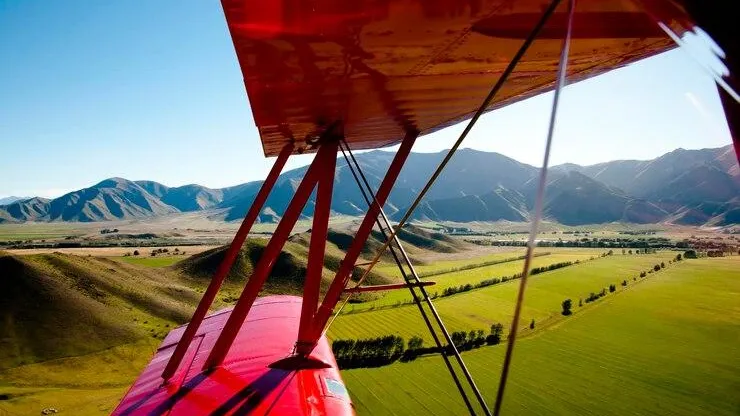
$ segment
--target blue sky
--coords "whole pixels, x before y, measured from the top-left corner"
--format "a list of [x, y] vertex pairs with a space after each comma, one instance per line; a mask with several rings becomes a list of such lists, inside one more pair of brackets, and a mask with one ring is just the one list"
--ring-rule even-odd
[[[0, 195], [57, 196], [113, 176], [155, 180], [171, 186], [193, 183], [221, 187], [263, 178], [272, 163], [263, 156], [219, 2], [214, 0], [146, 1], [0, 1], [0, 144]], [[720, 147], [731, 142], [713, 79], [682, 51], [673, 51], [565, 89], [557, 127], [551, 163], [596, 163], [616, 159], [649, 159], [679, 147], [688, 148]], [[551, 101], [549, 93], [483, 116], [463, 147], [499, 152], [524, 162], [539, 166]], [[415, 151], [432, 152], [448, 148], [463, 128], [457, 125], [419, 140]], [[292, 158], [289, 168], [309, 163], [311, 156]]]

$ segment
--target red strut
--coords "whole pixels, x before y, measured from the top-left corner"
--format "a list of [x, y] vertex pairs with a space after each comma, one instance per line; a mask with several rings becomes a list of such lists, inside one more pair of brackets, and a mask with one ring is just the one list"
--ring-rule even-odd
[[332, 158], [336, 158], [336, 146], [321, 146], [314, 160], [308, 169], [270, 240], [264, 250], [240, 297], [230, 315], [223, 329], [203, 367], [204, 370], [214, 368], [222, 363], [266, 280], [272, 269], [274, 264], [311, 194], [317, 181], [320, 170]]
[[313, 342], [319, 339], [350, 277], [356, 262], [373, 227], [382, 207], [387, 199], [419, 133], [415, 132], [408, 132], [404, 138], [376, 194], [375, 199], [369, 208], [334, 278], [314, 319], [312, 338]]
[[176, 347], [161, 376], [166, 382], [174, 375], [207, 313], [232, 266], [270, 192], [274, 186], [287, 160], [294, 148], [292, 141], [282, 149], [269, 173], [261, 187], [217, 270]]
[[328, 225], [331, 209], [331, 203], [338, 146], [338, 142], [324, 144], [330, 154], [322, 164], [320, 176], [317, 187], [316, 202], [310, 239], [310, 244], [307, 263], [307, 268], [304, 285], [302, 306], [296, 351], [298, 355], [307, 356], [313, 349], [315, 345], [311, 337], [313, 331], [314, 319], [318, 305], [328, 229]]

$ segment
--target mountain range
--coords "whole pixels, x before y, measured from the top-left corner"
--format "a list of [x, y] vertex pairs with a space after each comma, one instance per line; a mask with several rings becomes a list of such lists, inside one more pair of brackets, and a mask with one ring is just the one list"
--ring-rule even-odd
[[[720, 226], [740, 223], [740, 170], [732, 145], [720, 148], [693, 150], [677, 149], [650, 161], [620, 160], [585, 166], [570, 164], [557, 165], [549, 169], [545, 203], [545, 218], [567, 225], [574, 225], [616, 222], [647, 223], [669, 222], [678, 224]], [[194, 184], [177, 187], [169, 187], [154, 181], [110, 178], [88, 188], [81, 189], [51, 200], [37, 197], [12, 201], [0, 207], [0, 222], [49, 221], [78, 221], [83, 222], [148, 218], [182, 212], [202, 212], [206, 215], [228, 221], [242, 219], [262, 184], [260, 180], [218, 190]], [[419, 220], [468, 222], [475, 221], [527, 221], [533, 206], [540, 169], [496, 153], [464, 149], [457, 152], [412, 217]], [[399, 219], [447, 152], [434, 153], [411, 153], [385, 206], [391, 218]], [[332, 208], [334, 214], [363, 215], [367, 206], [345, 162], [340, 158], [337, 163]], [[286, 171], [279, 178], [258, 220], [264, 222], [275, 222], [282, 215], [307, 167]], [[370, 184], [376, 189], [395, 154], [383, 151], [370, 151], [356, 156]], [[304, 216], [311, 217], [313, 210], [313, 199], [302, 212]]]
[[16, 201], [28, 199], [30, 198], [28, 197], [27, 197], [7, 196], [9, 197], [4, 197], [0, 198], [0, 206], [5, 205], [7, 205]]

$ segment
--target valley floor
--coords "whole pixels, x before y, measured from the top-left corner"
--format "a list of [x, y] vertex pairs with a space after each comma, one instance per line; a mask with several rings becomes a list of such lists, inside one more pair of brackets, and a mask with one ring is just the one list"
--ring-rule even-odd
[[[651, 254], [602, 256], [604, 249], [543, 249], [534, 266], [579, 260], [577, 264], [532, 276], [528, 286], [522, 325], [504, 405], [504, 414], [738, 414], [740, 406], [736, 393], [740, 388], [740, 256], [673, 261], [678, 251], [661, 251]], [[56, 408], [61, 414], [109, 414], [153, 354], [163, 334], [185, 317], [202, 290], [202, 283], [179, 275], [172, 261], [123, 258], [110, 259], [46, 254], [20, 257], [36, 270], [52, 273], [52, 263], [61, 278], [86, 276], [105, 290], [101, 295], [117, 312], [140, 336], [88, 354], [0, 368], [0, 415], [39, 414], [44, 408]], [[409, 363], [397, 363], [383, 367], [342, 371], [358, 414], [462, 414], [466, 413], [439, 356], [423, 356]], [[419, 334], [429, 346], [431, 341], [414, 306], [405, 304], [408, 295], [398, 293], [352, 306], [336, 320], [329, 333], [331, 339], [354, 339], [396, 334], [406, 339]], [[451, 330], [487, 330], [494, 321], [508, 325], [519, 280], [515, 280], [435, 299], [435, 303]], [[515, 273], [521, 270], [521, 248], [477, 253], [477, 258], [427, 262], [418, 268], [439, 283], [434, 291]], [[490, 405], [497, 387], [504, 346], [496, 345], [462, 353]], [[616, 291], [599, 300], [578, 306], [579, 300], [614, 283]], [[161, 304], [149, 299], [147, 293], [156, 291], [183, 301]], [[567, 298], [574, 299], [573, 316], [560, 315], [561, 301]], [[641, 278], [640, 273], [663, 261], [666, 268]], [[237, 293], [241, 282], [233, 282], [222, 295]], [[391, 274], [392, 267], [381, 263], [380, 272]], [[534, 329], [528, 328], [531, 320], [537, 322]], [[300, 245], [292, 248], [299, 257]]]

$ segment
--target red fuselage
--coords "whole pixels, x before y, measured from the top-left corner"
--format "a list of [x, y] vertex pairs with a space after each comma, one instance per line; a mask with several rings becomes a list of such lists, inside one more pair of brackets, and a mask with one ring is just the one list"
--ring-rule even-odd
[[222, 310], [209, 316], [204, 320], [186, 354], [182, 364], [169, 383], [163, 386], [162, 371], [184, 331], [184, 326], [175, 329], [169, 333], [148, 365], [114, 411], [114, 415], [233, 415], [239, 414], [266, 415], [354, 415], [353, 407], [345, 389], [330, 347], [325, 337], [321, 337], [310, 357], [323, 368], [307, 368], [295, 370], [276, 368], [274, 364], [291, 355], [298, 330], [301, 310], [301, 298], [292, 296], [269, 296], [256, 300], [233, 345], [221, 366], [209, 372], [202, 372], [203, 365], [232, 310]]

